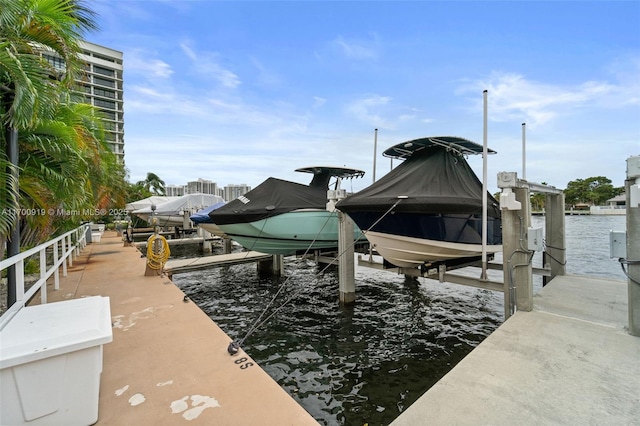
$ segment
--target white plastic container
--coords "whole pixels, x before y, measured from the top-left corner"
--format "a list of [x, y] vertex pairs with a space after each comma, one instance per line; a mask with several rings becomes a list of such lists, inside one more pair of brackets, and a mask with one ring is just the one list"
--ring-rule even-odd
[[109, 297], [94, 296], [84, 298], [22, 308], [0, 333], [0, 425], [90, 425], [98, 421], [98, 406], [103, 344], [113, 341]]

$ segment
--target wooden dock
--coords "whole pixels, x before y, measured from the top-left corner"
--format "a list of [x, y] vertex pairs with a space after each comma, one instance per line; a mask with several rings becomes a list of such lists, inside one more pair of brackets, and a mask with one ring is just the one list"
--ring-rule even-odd
[[236, 264], [256, 262], [273, 259], [273, 255], [263, 253], [254, 251], [247, 251], [228, 254], [216, 255], [185, 259], [179, 259], [169, 260], [164, 267], [164, 272], [171, 276], [175, 274], [210, 268], [214, 267], [225, 266]]
[[242, 350], [234, 356], [228, 355], [227, 348], [231, 340], [194, 302], [184, 301], [184, 294], [168, 278], [159, 276], [144, 276], [146, 263], [133, 246], [124, 247], [121, 238], [111, 231], [106, 231], [99, 242], [89, 244], [69, 269], [67, 278], [61, 278], [61, 288], [57, 291], [48, 285], [49, 302], [99, 295], [110, 297], [114, 341], [104, 345], [103, 364], [100, 386], [98, 425], [318, 425], [316, 421]]
[[534, 297], [534, 310], [517, 312], [487, 338], [446, 375], [394, 421], [391, 426], [438, 425], [544, 425], [636, 425], [640, 424], [640, 338], [628, 334], [627, 282], [576, 276], [557, 276]]

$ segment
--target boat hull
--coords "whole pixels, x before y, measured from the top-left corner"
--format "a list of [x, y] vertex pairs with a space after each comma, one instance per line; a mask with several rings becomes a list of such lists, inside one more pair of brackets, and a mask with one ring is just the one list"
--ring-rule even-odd
[[[399, 267], [419, 267], [433, 263], [448, 262], [464, 258], [475, 258], [482, 255], [482, 244], [474, 244], [450, 242], [403, 236], [369, 231], [364, 234], [374, 249], [388, 262]], [[487, 253], [494, 253], [502, 251], [502, 245], [487, 245]]]
[[[247, 249], [264, 253], [288, 255], [304, 252], [308, 250], [328, 249], [337, 248], [338, 244], [338, 229], [339, 225], [337, 213], [324, 210], [306, 209], [286, 213], [247, 223], [238, 223], [218, 225], [224, 233]], [[360, 229], [354, 226], [354, 240], [363, 239]]]
[[[458, 214], [430, 214], [399, 212], [385, 215], [384, 212], [350, 212], [349, 214], [357, 225], [365, 231], [364, 235], [370, 243], [389, 263], [401, 267], [415, 267], [439, 262], [450, 263], [454, 260], [482, 256], [482, 219], [480, 215]], [[488, 218], [487, 254], [501, 251], [501, 221], [496, 218]]]
[[216, 225], [212, 223], [209, 223], [203, 222], [198, 224], [198, 228], [199, 227], [208, 232], [219, 237], [223, 238], [227, 238], [228, 236]]

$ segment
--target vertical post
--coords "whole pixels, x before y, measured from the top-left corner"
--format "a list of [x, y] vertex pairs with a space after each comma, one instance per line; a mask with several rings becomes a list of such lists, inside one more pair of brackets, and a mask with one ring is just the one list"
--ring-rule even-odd
[[373, 165], [373, 183], [377, 182], [376, 181], [376, 166], [377, 146], [377, 139], [378, 129], [376, 128], [374, 132], [374, 146]]
[[224, 237], [223, 240], [224, 254], [230, 254], [232, 251], [232, 241], [230, 238], [226, 237]]
[[526, 181], [526, 130], [525, 132], [526, 123], [522, 123], [522, 179]]
[[60, 286], [59, 285], [59, 267], [58, 263], [59, 261], [59, 243], [56, 241], [53, 246], [53, 265], [55, 266], [54, 279], [54, 288], [55, 290], [59, 290]]
[[483, 209], [482, 212], [482, 247], [481, 260], [482, 264], [481, 277], [482, 280], [487, 280], [487, 231], [488, 227], [487, 222], [487, 212], [488, 204], [487, 193], [488, 189], [487, 176], [488, 134], [487, 117], [487, 97], [488, 91], [484, 89], [483, 96], [484, 111], [483, 114], [483, 172], [482, 191], [483, 189], [482, 200]]
[[[16, 129], [8, 126], [6, 130], [6, 152], [8, 160], [10, 164], [8, 172], [12, 177], [12, 181], [9, 184], [13, 187], [6, 192], [13, 195], [14, 193], [16, 198], [13, 206], [13, 223], [9, 232], [7, 244], [7, 258], [20, 254], [20, 240], [19, 217], [18, 213], [19, 207], [17, 198], [19, 189], [18, 187], [19, 171], [18, 166], [19, 162], [18, 153], [18, 133]], [[12, 306], [17, 300], [17, 270], [16, 265], [10, 265], [7, 270], [7, 307]]]
[[354, 226], [353, 222], [348, 215], [338, 211], [339, 228], [338, 239], [339, 263], [339, 299], [341, 305], [349, 305], [355, 303], [355, 278], [354, 247], [353, 243], [354, 235]]
[[533, 290], [532, 267], [529, 261], [530, 253], [526, 250], [527, 240], [526, 233], [530, 223], [529, 188], [512, 188], [516, 201], [520, 203], [520, 209], [502, 210], [503, 248], [504, 295], [505, 303], [505, 320], [509, 318], [516, 310], [531, 311], [533, 307]]
[[259, 274], [265, 274], [277, 276], [281, 276], [282, 272], [284, 268], [283, 264], [283, 260], [284, 256], [277, 254], [273, 254], [270, 260], [257, 261], [257, 270]]
[[[47, 270], [46, 263], [46, 249], [41, 249], [39, 253], [40, 273], [40, 279], [44, 279]], [[41, 304], [47, 304], [47, 285], [45, 281], [41, 288]]]
[[557, 275], [565, 275], [566, 265], [565, 221], [565, 211], [564, 193], [561, 194], [547, 194], [545, 204], [545, 237], [546, 243], [545, 252], [543, 253], [544, 265], [546, 268], [548, 263], [551, 270], [551, 277], [543, 276], [543, 287]]
[[636, 156], [627, 158], [627, 180], [625, 181], [626, 197], [626, 243], [628, 282], [629, 334], [636, 336], [640, 336], [640, 156]]

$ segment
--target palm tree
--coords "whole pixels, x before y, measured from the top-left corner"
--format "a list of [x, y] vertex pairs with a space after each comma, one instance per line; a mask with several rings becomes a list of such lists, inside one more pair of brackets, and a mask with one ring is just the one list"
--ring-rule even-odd
[[[79, 42], [84, 31], [96, 28], [91, 11], [84, 7], [81, 0], [0, 0], [0, 122], [7, 130], [0, 135], [0, 152], [0, 175], [4, 178], [0, 184], [0, 211], [8, 213], [0, 216], [0, 252], [8, 239], [8, 255], [13, 256], [19, 252], [20, 237], [18, 217], [19, 197], [18, 176], [19, 148], [18, 132], [33, 129], [41, 123], [53, 118], [62, 92], [71, 87], [77, 74], [82, 71]], [[13, 267], [9, 271], [8, 306], [16, 301], [15, 272]], [[44, 53], [52, 53], [60, 57], [65, 65], [62, 74], [44, 59]]]
[[[7, 132], [1, 135], [0, 177], [4, 178], [0, 187], [0, 210], [10, 214], [0, 216], [0, 236], [5, 238], [15, 222], [14, 207], [18, 206], [17, 167], [7, 153], [7, 149], [15, 151], [11, 146], [12, 140], [17, 139], [16, 132], [32, 129], [44, 120], [53, 119], [61, 91], [70, 87], [78, 73], [82, 71], [82, 64], [79, 55], [80, 49], [78, 44], [84, 31], [96, 28], [92, 12], [83, 5], [81, 0], [0, 0], [0, 121]], [[61, 74], [41, 56], [42, 52], [50, 52], [61, 57], [66, 66], [65, 72]]]
[[137, 182], [137, 185], [141, 185], [145, 189], [153, 194], [158, 195], [166, 195], [165, 182], [161, 179], [154, 173], [148, 172], [145, 180]]

